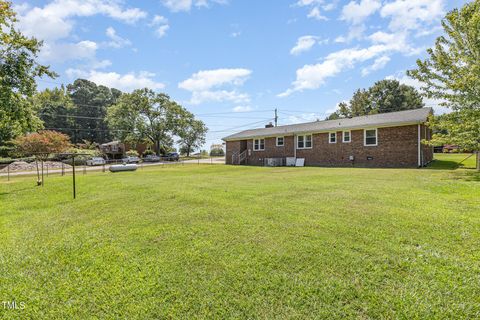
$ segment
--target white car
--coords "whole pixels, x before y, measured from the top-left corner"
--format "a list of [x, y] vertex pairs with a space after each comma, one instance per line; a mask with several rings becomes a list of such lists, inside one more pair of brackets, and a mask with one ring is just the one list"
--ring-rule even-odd
[[123, 162], [128, 164], [131, 163], [136, 163], [140, 162], [140, 158], [136, 156], [128, 156], [122, 159]]
[[86, 161], [86, 164], [89, 166], [103, 165], [107, 163], [106, 162], [103, 158], [99, 157], [94, 157]]

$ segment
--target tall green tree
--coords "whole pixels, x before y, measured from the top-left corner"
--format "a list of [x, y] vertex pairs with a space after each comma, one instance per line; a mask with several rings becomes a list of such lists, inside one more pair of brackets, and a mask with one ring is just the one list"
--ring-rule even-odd
[[[471, 150], [480, 150], [480, 136], [479, 132], [480, 112], [480, 0], [476, 0], [466, 4], [460, 9], [451, 10], [442, 21], [444, 34], [436, 39], [435, 46], [427, 50], [428, 58], [424, 60], [417, 60], [417, 69], [410, 70], [406, 73], [422, 83], [421, 91], [426, 97], [443, 100], [442, 104], [452, 109], [455, 113], [432, 121], [435, 127], [447, 132], [438, 134], [433, 136], [433, 141], [443, 141], [449, 143], [454, 143]], [[477, 168], [480, 169], [480, 154], [477, 154]]]
[[41, 127], [41, 121], [36, 115], [30, 99], [36, 91], [36, 85], [35, 78], [44, 76], [55, 77], [55, 74], [46, 66], [42, 65], [37, 62], [37, 56], [43, 43], [34, 38], [28, 38], [15, 29], [16, 15], [12, 8], [12, 4], [7, 1], [0, 0], [0, 145], [24, 133], [31, 132]]
[[115, 137], [123, 141], [132, 142], [143, 142], [154, 146], [158, 155], [172, 147], [174, 141], [172, 136], [177, 135], [181, 132], [182, 127], [186, 123], [185, 119], [189, 113], [188, 111], [174, 101], [172, 101], [168, 95], [161, 93], [156, 93], [152, 90], [146, 88], [133, 91], [132, 93], [123, 94], [117, 103], [108, 109], [108, 123]]
[[74, 106], [70, 97], [67, 93], [65, 88], [62, 85], [60, 88], [46, 89], [35, 94], [32, 100], [39, 117], [43, 122], [44, 127], [48, 130], [55, 130], [66, 134], [72, 137], [73, 133], [74, 119], [68, 116], [73, 114]]
[[109, 88], [84, 79], [76, 79], [74, 83], [67, 86], [68, 93], [74, 105], [73, 109], [70, 113], [73, 117], [72, 141], [76, 144], [85, 140], [100, 143], [108, 142], [112, 137], [106, 119], [108, 107], [116, 103], [122, 93], [118, 90]]
[[334, 113], [327, 118], [333, 119], [358, 116], [381, 113], [385, 113], [420, 108], [424, 107], [422, 96], [414, 87], [403, 84], [396, 80], [385, 79], [377, 82], [368, 89], [360, 89], [355, 92], [349, 103], [343, 103], [339, 104], [339, 109]]
[[206, 134], [208, 130], [206, 126], [203, 121], [194, 119], [193, 115], [188, 117], [182, 124], [179, 129], [178, 136], [181, 138], [177, 141], [182, 148], [185, 152], [187, 157], [196, 149], [201, 147], [205, 143], [206, 139]]

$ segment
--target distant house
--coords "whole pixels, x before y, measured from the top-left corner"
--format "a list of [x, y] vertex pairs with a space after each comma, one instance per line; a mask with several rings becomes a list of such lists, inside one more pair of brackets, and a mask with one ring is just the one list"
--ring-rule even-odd
[[304, 159], [305, 165], [320, 166], [396, 167], [421, 167], [433, 160], [433, 148], [420, 143], [422, 139], [430, 140], [432, 131], [424, 124], [432, 111], [431, 107], [411, 110], [332, 120], [321, 121], [273, 127], [269, 126], [262, 128], [242, 131], [223, 138], [226, 143], [226, 164], [233, 164], [260, 165], [293, 163], [297, 157]]
[[99, 145], [99, 149], [110, 159], [120, 159], [125, 156], [125, 153], [130, 150], [136, 150], [140, 154], [142, 154], [148, 149], [146, 145], [141, 143], [133, 144], [124, 143], [120, 141], [113, 141]]

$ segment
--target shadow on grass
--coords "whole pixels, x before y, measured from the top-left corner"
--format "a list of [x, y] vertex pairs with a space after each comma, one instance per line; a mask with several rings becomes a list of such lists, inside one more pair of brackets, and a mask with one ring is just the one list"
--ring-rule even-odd
[[445, 170], [466, 169], [475, 169], [475, 163], [472, 167], [472, 159], [475, 160], [475, 154], [449, 154], [447, 155], [442, 155], [432, 161], [426, 168], [428, 169]]
[[458, 168], [461, 164], [455, 161], [441, 160], [435, 159], [426, 167], [426, 169], [441, 170], [454, 170]]
[[471, 171], [470, 169], [464, 171], [456, 172], [452, 175], [452, 179], [456, 180], [460, 180], [474, 182], [480, 182], [480, 172], [472, 169]]

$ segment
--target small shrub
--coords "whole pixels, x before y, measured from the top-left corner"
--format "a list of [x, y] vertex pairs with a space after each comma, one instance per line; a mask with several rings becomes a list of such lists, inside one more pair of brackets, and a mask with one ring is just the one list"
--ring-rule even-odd
[[144, 151], [143, 156], [154, 155], [156, 154], [153, 150], [149, 149], [148, 149]]
[[126, 153], [127, 156], [133, 156], [131, 157], [135, 156], [138, 157], [139, 155], [139, 154], [136, 150], [130, 149], [132, 150], [128, 150]]
[[225, 155], [224, 150], [219, 148], [215, 148], [210, 151], [210, 156], [223, 156]]

